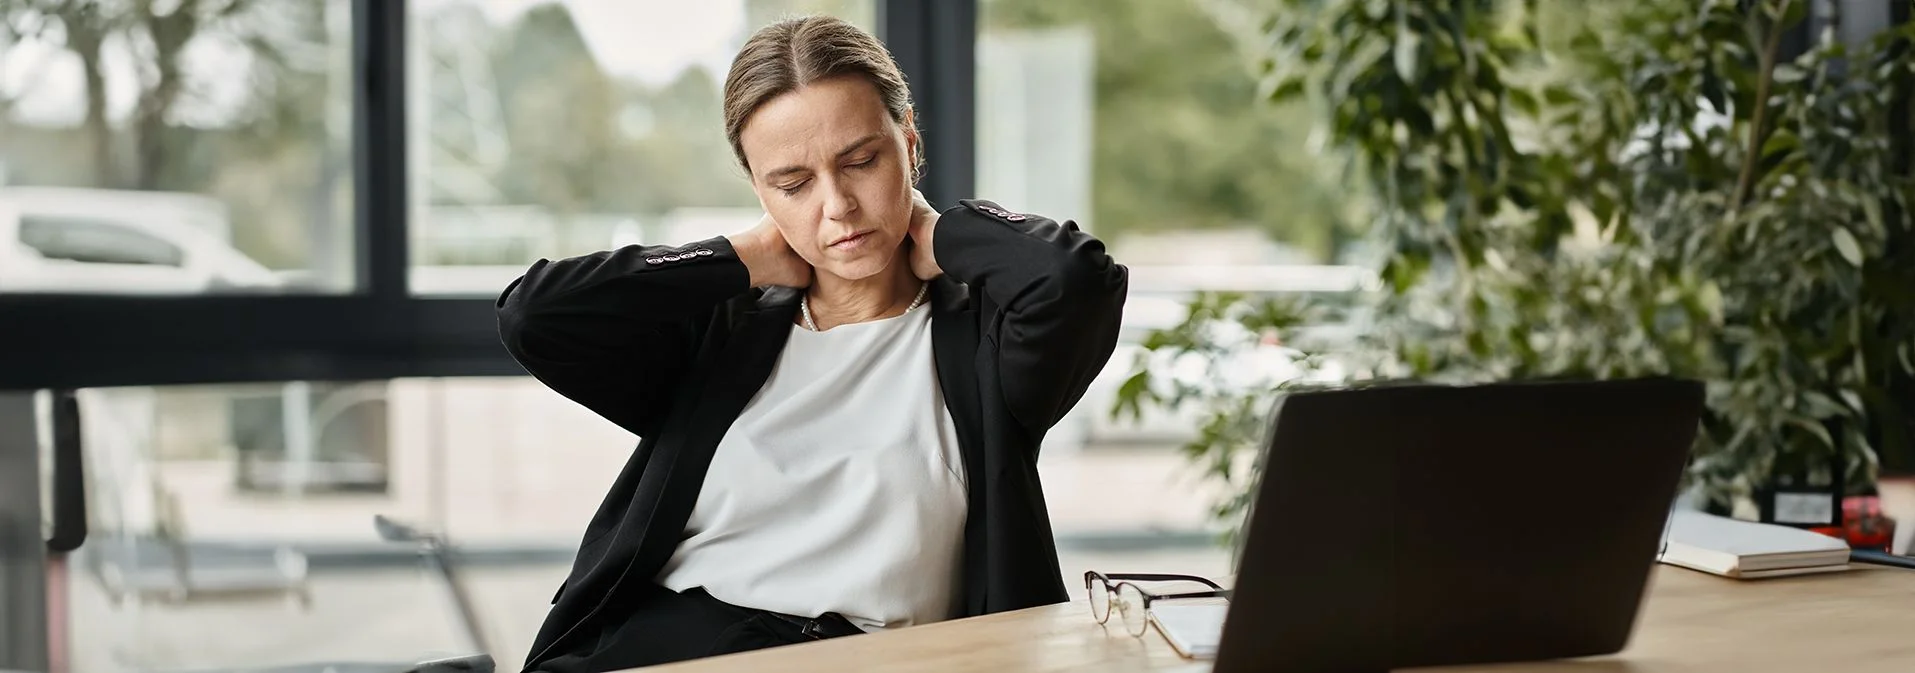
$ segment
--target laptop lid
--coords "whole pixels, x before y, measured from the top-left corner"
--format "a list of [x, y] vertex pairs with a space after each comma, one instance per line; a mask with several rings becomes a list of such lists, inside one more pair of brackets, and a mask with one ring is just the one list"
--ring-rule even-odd
[[1614, 653], [1626, 645], [1703, 409], [1702, 384], [1673, 378], [1607, 381], [1502, 383], [1470, 386], [1404, 385], [1291, 394], [1273, 410], [1263, 476], [1248, 523], [1233, 599], [1214, 670], [1218, 673], [1305, 671], [1378, 671], [1404, 667], [1549, 659]]

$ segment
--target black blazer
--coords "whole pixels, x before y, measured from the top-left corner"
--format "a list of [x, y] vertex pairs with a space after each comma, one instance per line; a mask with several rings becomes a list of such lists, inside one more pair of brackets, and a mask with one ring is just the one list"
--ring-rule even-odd
[[[634, 246], [557, 261], [540, 260], [504, 291], [497, 304], [502, 340], [534, 378], [642, 438], [585, 531], [577, 557], [533, 645], [526, 667], [594, 643], [601, 625], [624, 620], [625, 597], [654, 578], [676, 549], [717, 445], [739, 413], [767, 379], [794, 324], [800, 292], [791, 288], [750, 289], [748, 271], [724, 237], [678, 247]], [[969, 507], [963, 547], [964, 616], [1060, 602], [1066, 598], [1036, 465], [1038, 448], [1047, 431], [1078, 401], [1114, 351], [1129, 273], [1107, 255], [1103, 244], [1070, 223], [1006, 211], [989, 201], [964, 201], [941, 215], [934, 234], [934, 255], [946, 274], [932, 283], [934, 368], [957, 430], [968, 479]]]

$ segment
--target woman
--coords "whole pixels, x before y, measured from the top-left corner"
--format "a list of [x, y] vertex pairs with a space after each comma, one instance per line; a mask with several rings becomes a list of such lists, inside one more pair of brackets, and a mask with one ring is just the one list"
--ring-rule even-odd
[[1077, 227], [971, 200], [939, 214], [912, 189], [923, 155], [904, 78], [881, 43], [838, 19], [815, 17], [784, 21], [759, 31], [742, 47], [724, 86], [727, 137], [768, 215], [752, 230], [675, 247], [635, 246], [532, 266], [498, 301], [502, 337], [509, 351], [540, 381], [642, 438], [593, 519], [525, 666], [527, 670], [600, 672], [1059, 602], [1066, 599], [1036, 468], [1037, 449], [1047, 430], [1076, 403], [1113, 352], [1128, 273]]

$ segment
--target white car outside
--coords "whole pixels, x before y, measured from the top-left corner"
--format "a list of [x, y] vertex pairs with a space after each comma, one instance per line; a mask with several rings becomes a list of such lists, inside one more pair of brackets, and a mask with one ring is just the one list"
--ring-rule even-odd
[[85, 293], [163, 295], [202, 294], [213, 292], [274, 290], [284, 284], [274, 272], [231, 247], [224, 206], [212, 198], [192, 194], [46, 187], [0, 187], [0, 293]]

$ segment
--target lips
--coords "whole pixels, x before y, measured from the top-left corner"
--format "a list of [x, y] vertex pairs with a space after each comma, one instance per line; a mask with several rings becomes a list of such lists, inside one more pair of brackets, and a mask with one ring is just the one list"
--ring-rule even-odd
[[836, 239], [830, 242], [827, 247], [838, 249], [847, 249], [854, 248], [862, 244], [869, 238], [873, 231], [867, 230], [868, 231], [855, 232]]

